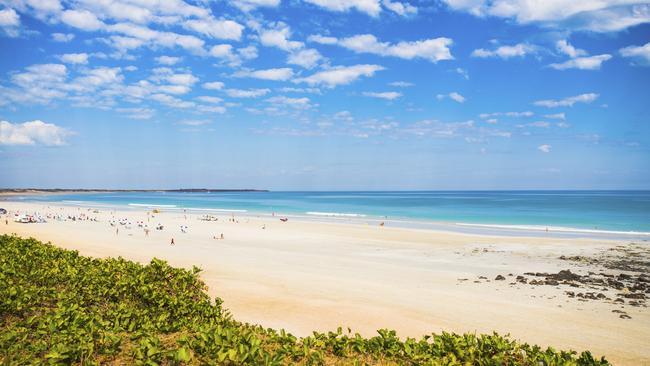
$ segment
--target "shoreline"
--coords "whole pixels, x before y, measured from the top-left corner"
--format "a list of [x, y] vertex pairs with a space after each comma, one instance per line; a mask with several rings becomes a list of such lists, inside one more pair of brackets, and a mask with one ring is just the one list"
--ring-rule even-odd
[[[486, 223], [441, 221], [403, 217], [376, 216], [361, 214], [321, 212], [290, 213], [257, 211], [242, 209], [198, 207], [181, 207], [171, 204], [130, 203], [122, 204], [101, 203], [89, 201], [39, 201], [3, 199], [0, 192], [0, 202], [22, 202], [47, 205], [62, 205], [74, 207], [108, 209], [117, 211], [155, 209], [177, 212], [185, 212], [193, 214], [209, 214], [222, 215], [229, 214], [254, 218], [276, 218], [285, 217], [304, 222], [330, 223], [358, 225], [382, 225], [406, 229], [423, 230], [447, 233], [455, 233], [484, 236], [488, 235], [501, 236], [545, 238], [576, 238], [618, 240], [650, 240], [650, 232], [638, 231], [605, 230], [576, 227], [566, 227], [550, 225]], [[59, 193], [40, 192], [26, 195], [31, 196], [77, 194], [84, 194], [120, 192], [128, 191], [97, 191], [77, 192], [67, 191]], [[144, 190], [131, 192], [157, 192]], [[9, 194], [7, 197], [21, 196]], [[222, 192], [240, 192], [244, 190]]]
[[[617, 364], [650, 364], [650, 351], [643, 346], [650, 341], [650, 314], [645, 306], [634, 305], [638, 300], [624, 298], [622, 303], [615, 301], [620, 291], [599, 289], [608, 300], [595, 300], [570, 297], [567, 293], [578, 289], [564, 284], [537, 286], [514, 279], [528, 272], [553, 274], [566, 269], [585, 277], [590, 272], [619, 276], [621, 270], [604, 268], [599, 263], [565, 258], [596, 258], [603, 253], [613, 253], [619, 246], [648, 248], [645, 244], [630, 244], [630, 241], [574, 238], [522, 237], [464, 234], [371, 225], [357, 225], [290, 220], [284, 223], [275, 218], [235, 216], [220, 214], [217, 221], [200, 221], [201, 214], [166, 211], [152, 216], [142, 209], [110, 211], [52, 204], [5, 201], [11, 214], [17, 210], [95, 218], [99, 221], [50, 219], [44, 224], [0, 223], [0, 232], [29, 236], [94, 257], [122, 257], [144, 263], [155, 257], [166, 260], [172, 265], [187, 268], [200, 267], [210, 295], [222, 297], [225, 306], [240, 320], [274, 328], [283, 328], [297, 335], [308, 335], [312, 330], [325, 331], [348, 326], [364, 335], [372, 335], [380, 328], [396, 329], [403, 338], [444, 331], [511, 334], [514, 338], [525, 342], [564, 349], [589, 349]], [[119, 226], [119, 233], [109, 223], [112, 217], [132, 221], [132, 228]], [[139, 220], [148, 224], [152, 231], [147, 235], [135, 225]], [[165, 226], [163, 231], [152, 230], [159, 222]], [[168, 243], [172, 236], [176, 242], [173, 247]], [[586, 286], [580, 293], [592, 291]], [[222, 232], [225, 239], [215, 239]]]

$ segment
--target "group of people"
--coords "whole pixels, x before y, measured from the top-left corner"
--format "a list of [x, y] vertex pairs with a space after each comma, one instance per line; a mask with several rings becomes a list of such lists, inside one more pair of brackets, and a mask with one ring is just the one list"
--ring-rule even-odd
[[[50, 220], [63, 221], [85, 221], [100, 222], [97, 216], [91, 214], [99, 214], [100, 212], [94, 209], [83, 209], [88, 212], [82, 212], [82, 208], [75, 208], [79, 213], [52, 212], [42, 215], [39, 213], [34, 213], [34, 216], [46, 218]], [[108, 220], [109, 225], [115, 228], [115, 235], [120, 235], [120, 228], [131, 230], [133, 227], [133, 222], [130, 218], [126, 217], [117, 218], [114, 216], [115, 212], [110, 211], [111, 219]], [[138, 228], [142, 229], [145, 237], [149, 237], [150, 232], [150, 228], [147, 223], [154, 217], [154, 213], [147, 212], [147, 218], [146, 222], [141, 220], [135, 222]], [[219, 221], [218, 217], [211, 215], [203, 215], [197, 220], [206, 221]], [[212, 236], [212, 240], [225, 240], [224, 233], [219, 233]], [[189, 232], [189, 225], [180, 225], [180, 232], [184, 234]], [[157, 231], [163, 231], [164, 227], [160, 222], [153, 227]], [[234, 223], [240, 223], [233, 214], [227, 221]], [[173, 237], [170, 240], [170, 245], [174, 245], [177, 243]], [[5, 217], [5, 225], [9, 225], [8, 214]], [[187, 221], [187, 215], [185, 211], [184, 217]], [[266, 224], [261, 228], [266, 230]], [[14, 214], [19, 215], [22, 213], [17, 212]], [[62, 212], [65, 208], [59, 208]], [[44, 220], [38, 222], [47, 222]]]

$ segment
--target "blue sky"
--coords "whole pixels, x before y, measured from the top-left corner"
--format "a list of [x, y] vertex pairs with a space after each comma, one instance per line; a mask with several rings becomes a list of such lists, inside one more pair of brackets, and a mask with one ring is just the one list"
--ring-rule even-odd
[[193, 187], [293, 190], [386, 189], [650, 189], [650, 1], [433, 0], [429, 1], [358, 0], [254, 0], [216, 1], [146, 0], [0, 0], [0, 187], [170, 188]]

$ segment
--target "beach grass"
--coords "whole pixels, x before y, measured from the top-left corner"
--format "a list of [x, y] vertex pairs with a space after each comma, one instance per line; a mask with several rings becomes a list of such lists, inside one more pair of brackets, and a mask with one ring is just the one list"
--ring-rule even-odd
[[596, 359], [588, 352], [561, 351], [518, 342], [506, 336], [444, 333], [427, 335], [418, 340], [410, 338], [402, 339], [393, 331], [380, 329], [375, 337], [365, 338], [346, 329], [299, 338], [285, 332], [239, 322], [223, 307], [220, 298], [212, 299], [206, 294], [206, 287], [199, 277], [200, 269], [195, 267], [191, 270], [173, 268], [164, 261], [156, 259], [145, 265], [119, 258], [98, 259], [82, 256], [77, 252], [63, 249], [31, 239], [2, 235], [0, 239], [0, 360], [5, 364], [159, 364], [280, 365], [291, 364], [314, 365], [324, 364], [343, 365], [598, 365], [609, 364], [604, 358]]

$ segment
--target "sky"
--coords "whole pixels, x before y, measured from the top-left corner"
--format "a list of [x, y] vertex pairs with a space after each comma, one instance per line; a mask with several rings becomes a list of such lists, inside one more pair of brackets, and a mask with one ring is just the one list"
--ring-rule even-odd
[[246, 188], [291, 190], [650, 189], [650, 1], [628, 0], [222, 0], [0, 0], [0, 187], [77, 188]]

